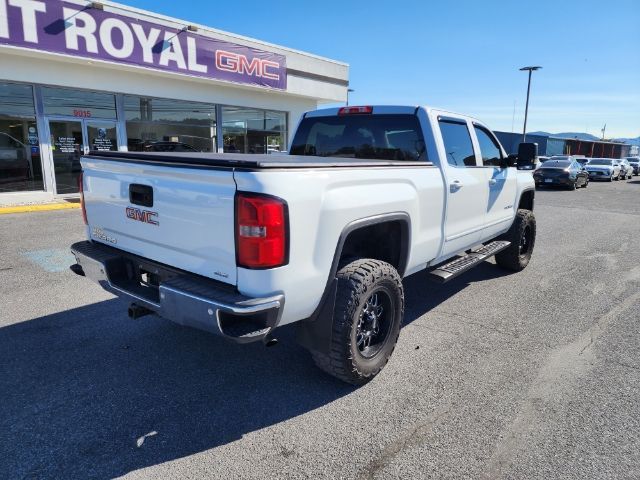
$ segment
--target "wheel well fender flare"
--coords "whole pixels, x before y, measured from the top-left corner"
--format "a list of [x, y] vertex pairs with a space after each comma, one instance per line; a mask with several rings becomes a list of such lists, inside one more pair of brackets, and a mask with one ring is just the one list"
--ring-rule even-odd
[[400, 226], [400, 255], [398, 267], [398, 272], [402, 278], [406, 268], [410, 251], [411, 227], [410, 216], [405, 212], [391, 212], [393, 213], [380, 214], [355, 220], [347, 224], [343, 229], [338, 239], [327, 282], [319, 304], [309, 318], [298, 322], [297, 337], [298, 342], [306, 348], [322, 352], [329, 347], [331, 339], [333, 313], [337, 288], [337, 281], [336, 276], [344, 246], [349, 235], [357, 230], [378, 224], [393, 222], [398, 222]]
[[530, 196], [530, 203], [526, 206], [530, 208], [526, 208], [532, 211], [534, 210], [535, 192], [535, 188], [524, 188], [520, 193], [518, 200], [517, 209], [519, 209], [523, 202], [524, 197], [526, 197]]

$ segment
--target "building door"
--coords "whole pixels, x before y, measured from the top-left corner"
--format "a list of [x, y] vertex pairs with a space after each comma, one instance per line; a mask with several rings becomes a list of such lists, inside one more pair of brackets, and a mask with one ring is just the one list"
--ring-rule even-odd
[[69, 194], [79, 192], [78, 177], [81, 171], [80, 157], [92, 150], [105, 151], [114, 151], [118, 149], [117, 138], [116, 122], [95, 120], [55, 118], [50, 118], [48, 122], [52, 157], [52, 162], [55, 180], [55, 194]]

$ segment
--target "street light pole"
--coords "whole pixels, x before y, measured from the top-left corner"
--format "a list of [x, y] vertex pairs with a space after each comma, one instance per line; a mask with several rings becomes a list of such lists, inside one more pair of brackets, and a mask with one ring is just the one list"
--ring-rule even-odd
[[354, 89], [348, 88], [347, 91], [346, 106], [350, 105], [349, 104], [349, 93], [351, 93], [355, 91]]
[[528, 71], [528, 83], [526, 100], [525, 113], [523, 132], [523, 138], [522, 142], [525, 143], [526, 141], [526, 131], [528, 114], [528, 110], [530, 91], [532, 72], [538, 70], [542, 68], [541, 66], [528, 66], [520, 68], [520, 71]]

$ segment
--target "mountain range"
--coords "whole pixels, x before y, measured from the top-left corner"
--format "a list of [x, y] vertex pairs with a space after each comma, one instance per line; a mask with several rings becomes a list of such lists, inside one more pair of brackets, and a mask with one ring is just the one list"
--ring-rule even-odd
[[[600, 137], [595, 136], [587, 133], [581, 132], [570, 132], [552, 133], [541, 131], [537, 131], [533, 132], [529, 132], [529, 134], [534, 135], [551, 136], [565, 138], [576, 138], [580, 140], [592, 141], [595, 140], [600, 140]], [[640, 146], [640, 136], [634, 138], [616, 138], [612, 141], [628, 143], [627, 144]]]

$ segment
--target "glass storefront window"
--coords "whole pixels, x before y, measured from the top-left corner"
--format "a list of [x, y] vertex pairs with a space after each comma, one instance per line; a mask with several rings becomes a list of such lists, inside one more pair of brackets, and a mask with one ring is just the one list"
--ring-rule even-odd
[[216, 114], [214, 105], [194, 102], [132, 96], [125, 95], [124, 100], [128, 151], [189, 151], [216, 152]]
[[286, 141], [285, 137], [286, 127], [286, 112], [269, 111], [239, 107], [223, 107], [222, 114], [222, 123], [224, 146], [224, 153], [257, 153], [262, 154], [282, 151], [286, 150]]
[[49, 121], [49, 127], [51, 138], [51, 145], [56, 183], [56, 190], [58, 194], [66, 194], [79, 192], [78, 177], [81, 171], [80, 157], [84, 152], [84, 144], [81, 120], [62, 120], [58, 121]]
[[32, 86], [27, 85], [0, 83], [0, 192], [44, 190], [44, 186], [37, 127], [36, 122]]
[[79, 118], [93, 118], [116, 119], [115, 96], [112, 94], [53, 87], [42, 87], [42, 94], [45, 114], [50, 116], [54, 115], [71, 116]]

